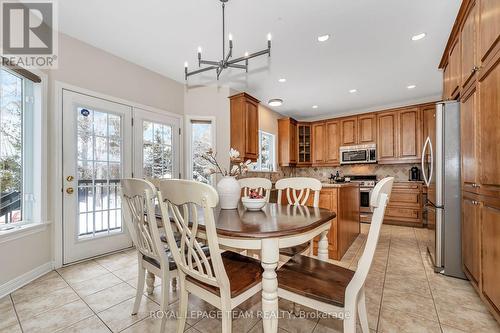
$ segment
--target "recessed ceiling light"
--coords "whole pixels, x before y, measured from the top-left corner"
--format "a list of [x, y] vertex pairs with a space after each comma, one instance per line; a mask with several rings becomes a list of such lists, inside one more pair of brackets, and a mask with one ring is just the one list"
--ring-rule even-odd
[[411, 84], [413, 85], [409, 85], [408, 84], [407, 89], [412, 89], [416, 88], [416, 85], [415, 85]]
[[426, 35], [426, 33], [421, 33], [416, 35], [415, 35], [411, 37], [412, 42], [413, 41], [417, 41], [424, 38]]
[[278, 81], [278, 82], [283, 83], [287, 81], [286, 78], [280, 78]]
[[312, 107], [313, 109], [317, 109], [318, 107], [318, 105], [313, 105]]
[[317, 39], [319, 42], [323, 42], [327, 41], [330, 37], [330, 35], [328, 34], [324, 34], [326, 35], [321, 35], [317, 37]]
[[282, 105], [283, 104], [283, 100], [281, 99], [273, 99], [269, 100], [268, 104], [271, 106], [275, 106], [277, 107]]
[[349, 93], [356, 93], [357, 91], [357, 89], [351, 89], [350, 88]]

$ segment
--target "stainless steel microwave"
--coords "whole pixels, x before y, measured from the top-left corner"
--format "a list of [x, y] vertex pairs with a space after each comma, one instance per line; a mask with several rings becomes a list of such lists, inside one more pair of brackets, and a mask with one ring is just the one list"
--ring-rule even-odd
[[373, 163], [377, 162], [376, 155], [377, 157], [376, 150], [376, 144], [366, 144], [368, 145], [344, 146], [340, 147], [340, 164], [350, 164]]

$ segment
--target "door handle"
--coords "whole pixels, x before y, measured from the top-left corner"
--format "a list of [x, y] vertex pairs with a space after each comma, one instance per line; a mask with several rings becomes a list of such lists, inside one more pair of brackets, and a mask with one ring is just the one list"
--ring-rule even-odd
[[73, 194], [74, 192], [74, 188], [70, 187], [66, 189], [66, 193], [69, 194]]
[[70, 182], [74, 180], [74, 177], [72, 176], [67, 176], [66, 179], [69, 183]]

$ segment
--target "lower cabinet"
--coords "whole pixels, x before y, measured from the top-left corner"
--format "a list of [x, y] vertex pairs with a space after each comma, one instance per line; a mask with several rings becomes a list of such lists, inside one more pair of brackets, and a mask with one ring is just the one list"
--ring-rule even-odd
[[487, 302], [491, 307], [498, 321], [500, 318], [500, 198], [494, 199], [485, 199], [481, 204], [481, 252], [482, 260], [481, 264], [482, 274], [482, 294]]
[[404, 225], [421, 227], [423, 223], [422, 214], [422, 183], [400, 182], [394, 183], [390, 199], [384, 217], [384, 223], [389, 224]]
[[462, 262], [464, 271], [468, 276], [472, 283], [474, 283], [477, 288], [479, 284], [480, 268], [480, 245], [479, 241], [480, 237], [480, 213], [479, 202], [470, 197], [469, 198], [465, 192], [462, 202]]

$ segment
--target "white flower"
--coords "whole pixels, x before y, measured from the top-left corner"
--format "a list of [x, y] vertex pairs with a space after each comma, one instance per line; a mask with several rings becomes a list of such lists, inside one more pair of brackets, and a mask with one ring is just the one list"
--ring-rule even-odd
[[234, 160], [235, 159], [239, 158], [240, 154], [239, 151], [236, 150], [232, 148], [230, 150], [229, 156], [230, 154], [230, 158]]

